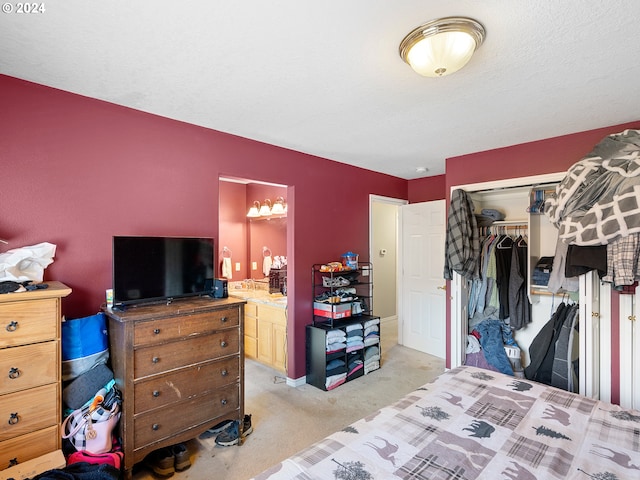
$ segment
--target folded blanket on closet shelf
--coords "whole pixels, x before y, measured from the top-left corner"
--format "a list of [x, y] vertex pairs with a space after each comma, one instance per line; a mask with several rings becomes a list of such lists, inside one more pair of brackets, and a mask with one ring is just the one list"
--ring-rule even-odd
[[503, 213], [497, 210], [493, 209], [486, 209], [486, 208], [481, 210], [481, 215], [489, 217], [495, 221], [499, 221], [504, 220], [505, 216]]
[[362, 327], [360, 324], [353, 324], [345, 327], [346, 333], [347, 331], [347, 335], [351, 332], [355, 330], [359, 330], [363, 328]]

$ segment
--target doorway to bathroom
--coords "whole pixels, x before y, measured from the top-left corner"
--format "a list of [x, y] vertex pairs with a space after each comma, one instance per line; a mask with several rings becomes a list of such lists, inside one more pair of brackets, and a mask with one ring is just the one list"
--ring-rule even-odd
[[287, 295], [288, 237], [287, 215], [289, 211], [287, 195], [288, 187], [258, 180], [229, 177], [219, 177], [219, 194], [218, 275], [227, 281], [229, 295], [246, 300], [244, 319], [244, 353], [247, 360], [256, 361], [275, 370], [277, 377], [287, 378], [288, 349], [287, 342], [289, 327], [288, 323], [289, 299]]

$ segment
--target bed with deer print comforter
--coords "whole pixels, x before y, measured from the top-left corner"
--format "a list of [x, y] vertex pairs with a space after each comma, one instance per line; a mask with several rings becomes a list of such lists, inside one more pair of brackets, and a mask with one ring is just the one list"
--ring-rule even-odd
[[256, 476], [254, 480], [315, 480], [430, 479], [545, 480], [549, 479], [622, 480], [640, 478], [640, 411], [630, 410], [534, 382], [468, 366], [448, 371], [397, 402], [344, 428]]

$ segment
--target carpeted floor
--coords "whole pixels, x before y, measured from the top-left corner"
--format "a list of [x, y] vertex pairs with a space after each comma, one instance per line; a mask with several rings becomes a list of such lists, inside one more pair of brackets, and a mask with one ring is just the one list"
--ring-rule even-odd
[[[328, 392], [306, 385], [294, 388], [287, 386], [284, 379], [273, 370], [257, 362], [247, 360], [245, 367], [245, 412], [252, 415], [253, 433], [246, 438], [242, 446], [220, 447], [215, 445], [215, 437], [190, 440], [187, 445], [191, 453], [192, 468], [171, 477], [176, 480], [203, 480], [207, 479], [224, 480], [247, 480], [288, 456], [367, 415], [399, 399], [444, 371], [444, 360], [396, 344], [395, 323], [382, 325], [382, 361], [380, 369]], [[134, 468], [133, 480], [149, 480], [155, 478], [151, 471], [140, 464]]]

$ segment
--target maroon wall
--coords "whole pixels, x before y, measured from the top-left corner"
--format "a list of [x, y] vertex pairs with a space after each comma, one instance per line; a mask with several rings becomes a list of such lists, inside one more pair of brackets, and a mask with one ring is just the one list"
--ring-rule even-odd
[[409, 203], [417, 203], [443, 199], [446, 198], [446, 175], [439, 175], [428, 177], [408, 181], [408, 199]]
[[0, 130], [0, 157], [2, 164], [2, 186], [0, 190], [0, 237], [10, 241], [9, 247], [0, 245], [0, 251], [46, 241], [58, 246], [55, 262], [45, 271], [45, 280], [61, 280], [74, 290], [63, 302], [64, 315], [73, 318], [96, 312], [104, 301], [105, 289], [111, 288], [111, 237], [118, 234], [218, 236], [219, 176], [229, 176], [287, 185], [288, 212], [289, 297], [288, 376], [296, 379], [305, 375], [305, 327], [311, 320], [311, 289], [309, 272], [312, 264], [339, 258], [341, 253], [350, 249], [368, 253], [369, 223], [369, 194], [406, 199], [408, 181], [339, 163], [171, 120], [5, 76], [0, 76]]
[[[247, 278], [247, 268], [248, 264], [247, 251], [248, 226], [245, 207], [246, 199], [246, 185], [241, 183], [219, 182], [219, 189], [220, 205], [224, 206], [219, 210], [219, 241], [217, 247], [218, 256], [217, 261], [218, 265], [217, 276], [222, 276], [221, 267], [223, 250], [226, 246], [231, 254], [232, 268], [232, 275], [231, 282]], [[240, 263], [240, 271], [235, 270], [235, 263]], [[236, 206], [231, 208], [225, 206]]]

